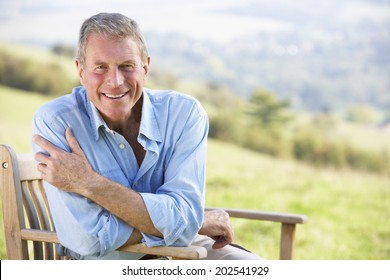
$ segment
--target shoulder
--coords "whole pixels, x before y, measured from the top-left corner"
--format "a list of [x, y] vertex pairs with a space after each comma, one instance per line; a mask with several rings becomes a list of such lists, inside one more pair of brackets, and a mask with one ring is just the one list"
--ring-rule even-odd
[[157, 90], [149, 89], [145, 88], [144, 91], [151, 103], [155, 107], [173, 109], [177, 111], [191, 111], [195, 110], [200, 114], [206, 114], [205, 110], [196, 98], [192, 96], [176, 91], [172, 90]]
[[86, 96], [84, 87], [78, 87], [73, 89], [72, 93], [59, 97], [48, 102], [39, 107], [35, 113], [34, 118], [42, 118], [49, 121], [55, 118], [58, 118], [65, 114], [72, 113], [72, 114], [78, 111], [84, 110], [85, 106], [85, 102]]

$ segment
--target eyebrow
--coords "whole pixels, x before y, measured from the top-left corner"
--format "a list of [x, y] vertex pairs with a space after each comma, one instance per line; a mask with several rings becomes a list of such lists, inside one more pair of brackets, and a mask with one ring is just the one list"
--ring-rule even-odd
[[[131, 59], [130, 59], [128, 60], [123, 61], [119, 63], [118, 64], [118, 65], [127, 64], [138, 64], [138, 62], [134, 59], [135, 60]], [[94, 64], [92, 65], [105, 65], [109, 64], [109, 63], [102, 61], [96, 61], [92, 63]]]

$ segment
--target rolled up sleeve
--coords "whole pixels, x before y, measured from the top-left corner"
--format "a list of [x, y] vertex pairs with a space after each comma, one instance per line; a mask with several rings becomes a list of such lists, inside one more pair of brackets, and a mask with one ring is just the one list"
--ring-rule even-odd
[[160, 239], [155, 237], [144, 235], [144, 241], [145, 245], [150, 246], [169, 245], [167, 246], [186, 246], [190, 244], [198, 232], [203, 222], [204, 208], [206, 165], [208, 122], [206, 113], [199, 114], [199, 111], [195, 109], [188, 118], [182, 131], [180, 136], [174, 144], [174, 148], [171, 154], [167, 156], [163, 184], [157, 189], [155, 193], [141, 193], [153, 223], [156, 228], [163, 234], [164, 238]]

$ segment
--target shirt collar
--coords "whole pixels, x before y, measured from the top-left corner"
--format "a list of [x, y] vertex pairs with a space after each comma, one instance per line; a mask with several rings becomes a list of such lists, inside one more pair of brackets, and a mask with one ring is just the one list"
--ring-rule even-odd
[[159, 127], [157, 121], [155, 113], [148, 91], [144, 89], [143, 94], [143, 104], [141, 121], [140, 130], [140, 134], [144, 135], [146, 137], [151, 140], [162, 142], [162, 139]]
[[[162, 141], [161, 133], [160, 132], [155, 114], [150, 98], [147, 91], [143, 90], [143, 104], [141, 122], [139, 134], [141, 134], [148, 138], [148, 139], [160, 142]], [[99, 128], [103, 126], [106, 131], [113, 133], [113, 131], [109, 128], [99, 112], [92, 102], [87, 98], [88, 108], [89, 113], [91, 121], [91, 125], [93, 129], [94, 137], [97, 142], [100, 136], [99, 132]]]
[[89, 113], [91, 121], [91, 125], [93, 130], [95, 140], [98, 141], [98, 140], [100, 136], [99, 132], [99, 128], [103, 126], [106, 131], [111, 131], [108, 127], [106, 123], [97, 109], [89, 99], [87, 100], [89, 107]]

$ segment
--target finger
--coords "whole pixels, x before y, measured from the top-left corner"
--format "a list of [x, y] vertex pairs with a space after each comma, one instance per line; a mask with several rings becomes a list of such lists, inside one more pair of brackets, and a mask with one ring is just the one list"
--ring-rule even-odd
[[52, 143], [41, 136], [39, 135], [34, 135], [32, 139], [34, 143], [41, 147], [43, 150], [47, 151], [50, 155], [54, 154], [58, 152], [60, 152], [64, 151], [52, 144]]
[[233, 242], [234, 237], [234, 233], [232, 229], [230, 229], [226, 234], [224, 237], [229, 244]]
[[44, 181], [48, 181], [47, 176], [47, 172], [49, 171], [47, 166], [44, 164], [40, 163], [37, 165], [37, 169], [41, 174], [41, 176]]
[[225, 238], [224, 236], [220, 236], [215, 242], [212, 246], [213, 249], [219, 249], [224, 247], [229, 244], [230, 244]]
[[82, 150], [77, 140], [73, 134], [72, 130], [69, 126], [66, 130], [65, 135], [67, 141], [70, 148], [73, 153], [80, 154], [82, 153]]
[[37, 165], [37, 169], [41, 174], [42, 180], [43, 180], [53, 185], [54, 185], [53, 177], [51, 176], [51, 172], [49, 167], [46, 165], [41, 163]]
[[223, 234], [225, 235], [217, 236], [219, 237], [215, 238], [216, 242], [214, 243], [212, 247], [215, 249], [217, 249], [225, 247], [227, 245], [232, 243], [233, 241], [233, 232], [230, 228], [228, 231]]
[[37, 170], [43, 174], [46, 174], [46, 172], [45, 172], [47, 168], [46, 164], [40, 163], [38, 164], [37, 165]]
[[41, 163], [48, 164], [46, 163], [50, 160], [50, 156], [47, 155], [43, 153], [39, 152], [35, 154], [34, 157], [35, 160]]

